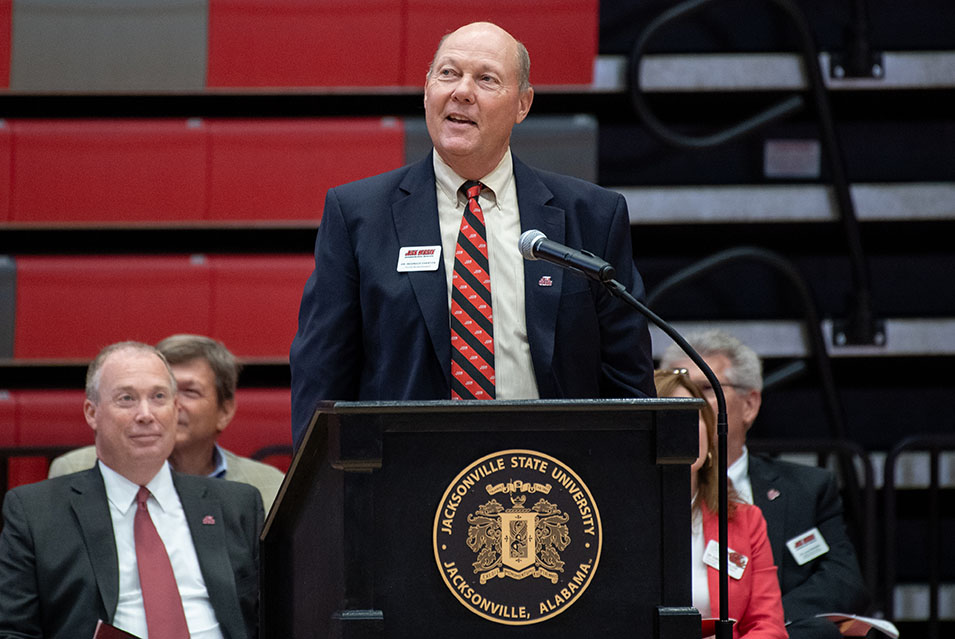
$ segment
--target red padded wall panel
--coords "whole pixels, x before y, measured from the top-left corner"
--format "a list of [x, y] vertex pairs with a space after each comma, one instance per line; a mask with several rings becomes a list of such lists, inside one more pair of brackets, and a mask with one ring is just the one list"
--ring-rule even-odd
[[391, 0], [209, 0], [209, 52], [207, 83], [209, 87], [331, 87], [392, 86], [398, 84], [401, 63], [402, 3]]
[[16, 408], [15, 399], [11, 392], [6, 390], [0, 390], [0, 447], [9, 447], [18, 445], [18, 433], [16, 421]]
[[23, 457], [13, 457], [9, 460], [8, 473], [8, 488], [13, 488], [21, 485], [38, 482], [47, 478], [48, 473], [49, 463], [45, 457], [39, 456], [25, 456]]
[[17, 120], [11, 122], [13, 149], [11, 220], [21, 222], [147, 222], [158, 220], [198, 220], [203, 218], [206, 207], [207, 156], [204, 125], [198, 120], [90, 120]]
[[446, 33], [472, 21], [490, 21], [499, 25], [525, 44], [531, 58], [531, 83], [539, 85], [570, 85], [591, 84], [593, 80], [593, 66], [598, 50], [598, 0], [549, 0], [543, 4], [538, 0], [488, 0], [478, 3], [447, 2], [443, 0], [407, 0], [406, 43], [402, 85], [423, 86], [425, 74], [441, 37]]
[[25, 446], [85, 446], [93, 443], [93, 432], [85, 420], [83, 409], [85, 394], [82, 390], [14, 390], [17, 407], [17, 421], [20, 435], [18, 445]]
[[402, 122], [393, 118], [319, 118], [282, 120], [208, 120], [210, 136], [210, 220], [307, 220], [316, 222], [320, 219], [326, 191], [330, 187], [400, 167], [404, 162], [404, 140]]
[[12, 137], [10, 127], [6, 121], [0, 119], [0, 222], [10, 222], [11, 186], [10, 181], [11, 177]]
[[154, 343], [171, 334], [183, 332], [209, 334], [211, 287], [208, 267], [203, 256], [94, 257], [84, 256], [70, 257], [22, 256], [17, 258], [17, 282], [14, 351], [14, 358], [77, 358], [90, 359], [103, 347], [113, 342], [130, 339]]
[[275, 445], [291, 445], [291, 424], [290, 389], [239, 388], [236, 396], [237, 406], [236, 415], [232, 422], [219, 437], [218, 442], [224, 447], [242, 456], [250, 456], [263, 447]]
[[216, 256], [210, 258], [213, 280], [212, 315], [212, 335], [224, 343], [232, 352], [241, 357], [262, 357], [272, 359], [284, 359], [288, 357], [289, 347], [297, 328], [297, 315], [304, 285], [314, 266], [312, 255], [251, 255], [247, 256]]
[[[24, 390], [13, 390], [0, 399], [0, 446], [77, 446], [89, 444], [93, 441], [92, 431], [85, 422], [82, 409], [84, 391]], [[8, 471], [8, 486], [12, 487], [45, 479], [48, 472], [48, 460], [44, 457], [12, 457], [10, 461]], [[10, 438], [8, 426], [13, 428], [15, 435]]]

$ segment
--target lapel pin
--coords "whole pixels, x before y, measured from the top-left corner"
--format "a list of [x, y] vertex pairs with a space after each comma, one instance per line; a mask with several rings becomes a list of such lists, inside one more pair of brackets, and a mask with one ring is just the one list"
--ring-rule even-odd
[[215, 521], [214, 517], [210, 515], [206, 515], [202, 520], [202, 524], [205, 525], [214, 525]]
[[544, 275], [546, 276], [542, 276], [538, 282], [538, 286], [543, 287], [549, 287], [553, 286], [553, 282], [551, 276]]
[[767, 497], [771, 502], [778, 498], [781, 494], [779, 490], [775, 488], [772, 488], [767, 491]]

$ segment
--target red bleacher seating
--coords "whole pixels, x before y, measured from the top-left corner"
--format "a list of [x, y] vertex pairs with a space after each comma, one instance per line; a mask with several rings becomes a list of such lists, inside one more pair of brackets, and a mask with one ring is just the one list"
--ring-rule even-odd
[[0, 0], [0, 88], [7, 88], [9, 84], [11, 49], [12, 27], [12, 0]]
[[82, 120], [11, 120], [13, 151], [11, 221], [16, 222], [50, 222], [99, 221], [123, 223], [165, 220], [202, 220], [206, 206], [206, 136], [201, 120]]
[[[79, 446], [93, 443], [93, 432], [85, 421], [82, 408], [84, 395], [83, 391], [33, 390], [15, 390], [8, 392], [6, 401], [0, 401], [0, 423], [2, 427], [4, 445], [12, 447]], [[8, 488], [45, 479], [48, 472], [48, 460], [44, 457], [32, 456], [10, 458], [7, 479]]]
[[[490, 20], [503, 26], [527, 45], [532, 57], [532, 82], [541, 85], [591, 84], [598, 37], [598, 0], [549, 0], [544, 6], [538, 0], [486, 0], [480, 3], [465, 4], [426, 0], [208, 0], [206, 83], [207, 88], [313, 88], [422, 87], [427, 66], [442, 35], [473, 20]], [[12, 0], [0, 0], [0, 89], [10, 87]]]
[[425, 74], [440, 37], [467, 22], [486, 19], [501, 25], [526, 44], [532, 56], [532, 82], [543, 85], [591, 84], [598, 43], [598, 0], [551, 0], [543, 6], [536, 0], [490, 0], [472, 5], [425, 0], [210, 0], [208, 87], [352, 87], [423, 86]]
[[300, 119], [182, 120], [12, 120], [0, 125], [0, 221], [43, 225], [80, 223], [165, 224], [205, 222], [226, 223], [252, 220], [268, 224], [297, 220], [319, 222], [327, 188], [399, 167], [405, 162], [403, 122], [395, 118], [305, 118]]
[[153, 343], [173, 333], [210, 334], [211, 281], [206, 260], [200, 257], [178, 256], [154, 256], [140, 257], [118, 256], [21, 256], [16, 259], [17, 273], [16, 312], [14, 332], [14, 358], [77, 358], [90, 359], [103, 347], [113, 342], [132, 339]]
[[0, 447], [17, 445], [16, 438], [16, 414], [15, 399], [11, 392], [6, 390], [0, 390]]
[[[11, 131], [7, 121], [0, 119], [0, 222], [10, 222], [11, 191], [11, 173], [12, 151]], [[2, 48], [0, 48], [0, 55], [2, 55]]]
[[301, 291], [313, 265], [310, 254], [284, 255], [140, 256], [17, 256], [16, 311], [14, 331], [14, 359], [90, 359], [106, 344], [131, 338], [152, 344], [173, 333], [193, 333], [209, 335], [224, 342], [237, 356], [285, 360], [296, 326]]
[[326, 191], [333, 186], [400, 167], [404, 162], [404, 139], [401, 121], [394, 118], [314, 118], [308, 119], [209, 120], [210, 156], [209, 219], [214, 221], [259, 220], [278, 222], [285, 220], [305, 220], [317, 223], [320, 219]]
[[[291, 414], [289, 389], [264, 389], [242, 388], [236, 392], [237, 411], [232, 423], [223, 431], [218, 440], [221, 445], [235, 453], [244, 456], [251, 456], [267, 446], [284, 445], [291, 445]], [[280, 467], [283, 471], [287, 469], [290, 458], [284, 459], [277, 457], [264, 460]]]
[[245, 357], [287, 358], [290, 344], [296, 332], [298, 310], [304, 285], [315, 264], [311, 255], [293, 255], [225, 256], [210, 256], [209, 261], [213, 279], [211, 307], [211, 335], [223, 342], [235, 353]]
[[84, 417], [83, 406], [85, 395], [83, 390], [14, 390], [17, 408], [17, 446], [85, 446], [93, 443], [93, 432]]
[[350, 87], [393, 86], [399, 84], [402, 29], [402, 3], [393, 0], [210, 0], [207, 86], [212, 87]]
[[591, 84], [593, 80], [593, 67], [598, 51], [598, 0], [549, 0], [543, 4], [538, 0], [485, 0], [479, 3], [442, 2], [434, 0], [407, 0], [405, 61], [402, 84], [410, 86], [423, 86], [425, 74], [441, 37], [448, 32], [471, 21], [490, 21], [499, 25], [525, 44], [531, 56], [531, 83], [539, 85], [560, 85]]

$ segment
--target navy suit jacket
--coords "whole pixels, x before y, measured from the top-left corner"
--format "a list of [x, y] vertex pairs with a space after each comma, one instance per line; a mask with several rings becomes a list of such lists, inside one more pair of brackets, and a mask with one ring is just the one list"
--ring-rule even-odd
[[[431, 156], [397, 170], [330, 189], [315, 244], [315, 269], [305, 286], [299, 314], [299, 327], [290, 350], [293, 438], [297, 447], [319, 401], [441, 400], [450, 398], [450, 334], [447, 283], [443, 261], [435, 271], [399, 273], [396, 268], [401, 247], [441, 245], [433, 164]], [[654, 397], [650, 338], [646, 320], [595, 282], [542, 261], [524, 262], [525, 318], [535, 377], [541, 398]], [[522, 230], [538, 229], [554, 241], [600, 255], [616, 268], [616, 279], [639, 299], [645, 297], [643, 283], [633, 264], [629, 215], [622, 195], [584, 181], [531, 168], [514, 158], [514, 172]]]
[[[98, 618], [110, 623], [118, 603], [119, 589], [118, 561], [104, 482], [97, 466], [88, 470], [16, 488], [6, 494], [3, 505], [4, 527], [0, 537], [0, 638], [74, 639], [92, 637]], [[255, 488], [244, 484], [174, 473], [173, 478], [191, 533], [210, 600], [223, 633], [227, 639], [255, 639], [258, 626], [258, 538], [263, 522], [262, 500]]]
[[[825, 469], [782, 461], [751, 454], [749, 460], [749, 474], [755, 504], [762, 510], [779, 574], [783, 604], [787, 621], [806, 619], [820, 613], [837, 612], [865, 614], [868, 596], [852, 543], [847, 534], [842, 514], [842, 504], [833, 475]], [[830, 548], [828, 552], [800, 566], [786, 546], [787, 541], [808, 531], [817, 526]]]

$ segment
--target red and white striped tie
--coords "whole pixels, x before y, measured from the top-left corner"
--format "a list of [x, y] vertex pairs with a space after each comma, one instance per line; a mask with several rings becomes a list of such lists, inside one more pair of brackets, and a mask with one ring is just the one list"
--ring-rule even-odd
[[451, 310], [451, 368], [452, 376], [451, 399], [495, 399], [494, 351], [490, 278], [486, 230], [484, 215], [477, 198], [483, 186], [477, 181], [468, 181], [463, 186], [468, 197], [458, 237], [452, 281]]

